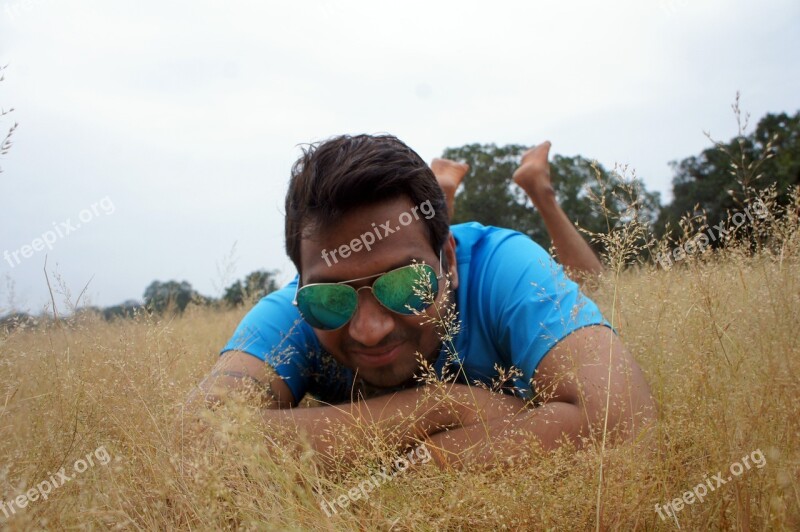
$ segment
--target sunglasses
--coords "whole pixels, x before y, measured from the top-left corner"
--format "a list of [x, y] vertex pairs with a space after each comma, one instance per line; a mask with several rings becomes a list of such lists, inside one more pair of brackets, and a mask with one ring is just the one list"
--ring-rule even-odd
[[[358, 292], [363, 289], [370, 289], [378, 302], [388, 310], [401, 315], [412, 315], [428, 308], [432, 303], [424, 301], [419, 292], [423, 287], [430, 286], [432, 293], [438, 294], [439, 288], [438, 280], [442, 278], [442, 254], [440, 250], [438, 276], [429, 264], [413, 264], [375, 275], [336, 283], [317, 283], [299, 286], [293, 302], [306, 322], [314, 328], [324, 330], [336, 330], [348, 323], [355, 313], [358, 305]], [[371, 284], [357, 289], [348, 284], [373, 278], [376, 278]]]

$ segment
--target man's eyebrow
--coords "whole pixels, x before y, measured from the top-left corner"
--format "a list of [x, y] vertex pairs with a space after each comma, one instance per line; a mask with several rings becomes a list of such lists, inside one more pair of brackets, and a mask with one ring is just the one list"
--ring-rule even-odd
[[[301, 286], [319, 283], [339, 283], [349, 281], [354, 278], [351, 277], [343, 279], [324, 275], [316, 275], [309, 276], [304, 282], [301, 278], [302, 283]], [[410, 255], [405, 258], [392, 263], [385, 269], [379, 272], [376, 272], [372, 275], [377, 275], [391, 271], [398, 268], [412, 264], [412, 260], [420, 264], [424, 260], [415, 255]], [[359, 276], [360, 278], [365, 276]]]

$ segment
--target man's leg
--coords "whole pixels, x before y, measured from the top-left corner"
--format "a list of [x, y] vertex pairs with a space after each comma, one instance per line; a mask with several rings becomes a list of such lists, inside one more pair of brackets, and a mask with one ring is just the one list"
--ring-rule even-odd
[[557, 202], [554, 190], [551, 183], [548, 156], [551, 143], [547, 141], [526, 151], [523, 155], [520, 167], [513, 173], [513, 180], [526, 192], [541, 215], [554, 247], [556, 256], [560, 263], [581, 277], [597, 275], [603, 272], [603, 268], [597, 256], [572, 223]]
[[431, 168], [440, 186], [443, 190], [445, 194], [448, 209], [449, 219], [452, 220], [454, 213], [454, 200], [456, 191], [462, 180], [469, 169], [469, 165], [447, 159], [435, 158], [431, 164]]
[[[554, 190], [551, 183], [548, 156], [551, 143], [547, 141], [524, 153], [520, 166], [513, 175], [514, 181], [525, 190], [540, 213], [545, 223], [546, 228], [556, 250], [557, 257], [561, 264], [573, 271], [579, 282], [590, 276], [602, 273], [603, 268], [598, 258], [557, 203]], [[432, 161], [431, 168], [445, 194], [451, 220], [453, 215], [455, 192], [469, 169], [469, 165], [446, 159], [437, 158]]]

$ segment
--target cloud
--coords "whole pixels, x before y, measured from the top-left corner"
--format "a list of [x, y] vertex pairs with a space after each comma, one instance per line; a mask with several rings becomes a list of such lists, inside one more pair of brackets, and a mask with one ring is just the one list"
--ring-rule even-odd
[[[203, 0], [192, 2], [15, 1], [0, 5], [1, 64], [9, 63], [6, 80], [0, 87], [0, 106], [14, 106], [20, 126], [0, 180], [0, 249], [15, 249], [97, 197], [112, 196], [118, 209], [111, 222], [97, 223], [62, 241], [52, 257], [76, 287], [97, 273], [90, 291], [103, 306], [139, 296], [152, 279], [186, 278], [200, 291], [211, 294], [216, 263], [238, 239], [239, 277], [256, 268], [282, 268], [288, 278], [292, 267], [283, 254], [281, 208], [289, 169], [298, 152], [297, 145], [345, 132], [391, 132], [401, 137], [429, 161], [447, 147], [473, 142], [535, 143], [549, 137], [556, 153], [593, 156], [609, 167], [616, 161], [633, 164], [651, 189], [670, 191], [668, 160], [695, 154], [705, 147], [704, 128], [725, 139], [735, 131], [728, 106], [736, 90], [742, 90], [744, 104], [757, 117], [768, 111], [793, 110], [798, 84], [797, 31], [800, 8], [790, 1], [772, 0], [756, 6], [742, 1], [578, 2], [409, 2], [401, 4], [315, 0], [298, 3]], [[34, 309], [48, 300], [39, 263], [8, 272]]]

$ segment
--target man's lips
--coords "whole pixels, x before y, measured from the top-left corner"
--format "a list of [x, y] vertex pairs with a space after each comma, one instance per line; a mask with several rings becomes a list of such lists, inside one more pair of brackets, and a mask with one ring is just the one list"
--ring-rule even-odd
[[351, 353], [356, 366], [361, 367], [381, 367], [392, 363], [400, 354], [402, 350], [402, 343], [390, 347], [377, 350], [375, 349], [363, 350], [352, 350]]

